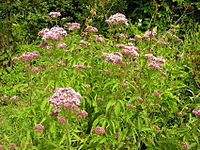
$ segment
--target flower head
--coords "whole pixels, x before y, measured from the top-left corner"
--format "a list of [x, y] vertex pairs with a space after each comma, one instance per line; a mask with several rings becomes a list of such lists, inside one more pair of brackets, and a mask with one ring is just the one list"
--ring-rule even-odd
[[61, 13], [59, 12], [50, 12], [49, 15], [53, 18], [58, 18], [56, 17], [61, 16]]
[[37, 124], [39, 125], [34, 126], [34, 129], [39, 132], [44, 130], [44, 126], [41, 124]]
[[95, 126], [94, 133], [96, 134], [100, 134], [98, 135], [105, 133], [105, 129], [101, 127], [97, 126], [96, 128]]
[[127, 21], [126, 16], [120, 13], [117, 13], [113, 15], [109, 17], [110, 18], [105, 21], [105, 22], [111, 25], [118, 25], [123, 24], [128, 25], [128, 19]]
[[57, 88], [54, 94], [50, 97], [49, 102], [49, 103], [54, 105], [54, 107], [58, 109], [62, 107], [68, 108], [70, 107], [66, 107], [70, 104], [70, 106], [72, 105], [76, 106], [76, 107], [80, 105], [80, 101], [82, 98], [82, 96], [77, 92], [73, 89], [71, 88]]

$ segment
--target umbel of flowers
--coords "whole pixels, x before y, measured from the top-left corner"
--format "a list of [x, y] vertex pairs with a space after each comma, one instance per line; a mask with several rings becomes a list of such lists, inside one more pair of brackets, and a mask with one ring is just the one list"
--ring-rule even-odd
[[128, 25], [128, 19], [127, 21], [126, 16], [120, 13], [117, 13], [113, 15], [109, 17], [110, 18], [105, 21], [105, 22], [109, 24], [110, 25], [119, 25], [123, 24]]
[[42, 40], [51, 40], [58, 41], [60, 40], [67, 35], [67, 34], [66, 30], [61, 27], [54, 27], [50, 29], [48, 29], [46, 28], [41, 30], [38, 34], [38, 35], [42, 36]]
[[63, 107], [69, 107], [75, 109], [80, 105], [80, 101], [82, 98], [82, 96], [77, 92], [73, 89], [69, 87], [70, 88], [58, 88], [56, 89], [54, 94], [50, 97], [49, 102], [49, 103], [54, 105], [54, 110], [61, 111], [59, 110]]

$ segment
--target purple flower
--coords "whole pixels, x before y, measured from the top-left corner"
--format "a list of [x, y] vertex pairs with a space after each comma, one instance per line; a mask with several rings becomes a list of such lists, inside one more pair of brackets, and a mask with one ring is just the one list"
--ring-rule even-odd
[[66, 48], [67, 45], [64, 43], [60, 43], [56, 46], [58, 46], [58, 48], [62, 49]]
[[57, 120], [59, 124], [64, 124], [66, 121], [67, 120], [63, 117], [59, 117], [61, 118], [57, 118], [59, 119]]
[[200, 116], [200, 109], [194, 109], [192, 112], [194, 115], [199, 116]]
[[80, 29], [80, 24], [78, 23], [68, 23], [64, 26], [68, 27], [69, 31], [70, 30]]
[[88, 113], [85, 111], [83, 110], [80, 110], [76, 111], [77, 115], [76, 113], [77, 118], [81, 119], [86, 117], [87, 115], [88, 117]]
[[104, 53], [102, 53], [102, 56], [104, 59], [105, 57], [107, 62], [112, 62], [112, 64], [122, 64], [122, 54], [118, 52], [115, 52], [110, 54]]
[[109, 19], [105, 21], [107, 23], [111, 25], [119, 25], [123, 24], [128, 25], [128, 19], [127, 21], [126, 16], [120, 13], [117, 13], [109, 17]]
[[38, 73], [40, 71], [39, 68], [35, 67], [31, 70], [33, 73]]
[[43, 131], [44, 130], [44, 126], [40, 124], [39, 124], [35, 126], [34, 125], [34, 129], [39, 132]]
[[160, 127], [155, 125], [154, 128], [156, 130], [160, 130]]
[[54, 91], [56, 92], [50, 97], [49, 102], [51, 104], [53, 104], [55, 109], [60, 109], [62, 107], [68, 108], [67, 104], [68, 106], [69, 104], [71, 108], [72, 105], [78, 106], [80, 105], [80, 101], [82, 98], [82, 96], [77, 92], [73, 89], [71, 88], [58, 88]]
[[79, 43], [82, 45], [87, 45], [89, 43], [87, 41], [81, 40]]
[[105, 129], [101, 127], [97, 126], [96, 128], [95, 126], [94, 133], [99, 135], [105, 133]]
[[191, 147], [187, 142], [183, 142], [181, 143], [183, 147], [183, 148], [190, 149]]
[[10, 98], [10, 101], [17, 101], [19, 97], [18, 96], [14, 96]]
[[98, 29], [95, 27], [91, 26], [87, 26], [86, 29], [86, 31], [91, 32], [98, 32]]
[[9, 99], [9, 96], [6, 96], [2, 97], [2, 100], [5, 101]]

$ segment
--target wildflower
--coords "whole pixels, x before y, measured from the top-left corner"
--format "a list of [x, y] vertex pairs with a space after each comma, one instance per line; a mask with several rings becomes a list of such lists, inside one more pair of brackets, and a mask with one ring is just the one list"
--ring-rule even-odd
[[143, 69], [141, 68], [136, 68], [133, 70], [137, 71], [141, 71]]
[[62, 60], [61, 62], [57, 62], [58, 65], [62, 66], [66, 66], [66, 65]]
[[105, 39], [101, 37], [97, 37], [96, 40], [100, 42], [104, 42], [105, 40]]
[[138, 108], [136, 106], [131, 104], [127, 104], [127, 107], [133, 109]]
[[97, 126], [96, 128], [95, 126], [94, 133], [99, 135], [105, 133], [105, 129], [101, 127]]
[[53, 117], [57, 117], [59, 112], [59, 110], [55, 109], [53, 110], [52, 111], [49, 115]]
[[162, 72], [161, 73], [163, 76], [167, 76], [168, 74], [164, 72]]
[[155, 125], [154, 128], [156, 130], [160, 130], [160, 127]]
[[71, 88], [58, 88], [54, 91], [56, 92], [50, 97], [49, 102], [51, 104], [53, 104], [55, 109], [58, 109], [62, 107], [68, 108], [68, 106], [72, 107], [73, 105], [78, 106], [80, 105], [80, 101], [82, 98], [82, 96], [77, 92], [73, 89]]
[[19, 97], [17, 96], [12, 96], [14, 97], [10, 98], [10, 101], [14, 101], [18, 100]]
[[139, 101], [143, 102], [144, 101], [143, 98], [139, 97], [135, 98]]
[[61, 118], [57, 118], [59, 119], [57, 120], [59, 124], [64, 124], [66, 121], [64, 117], [59, 117]]
[[80, 29], [80, 24], [78, 23], [68, 23], [64, 26], [68, 27], [69, 31], [70, 30]]
[[64, 109], [68, 109], [77, 110], [78, 108], [78, 106], [72, 102], [66, 102], [68, 103], [64, 104]]
[[153, 31], [146, 31], [144, 36], [142, 37], [147, 38], [149, 38], [153, 36], [157, 35], [157, 33]]
[[139, 39], [143, 39], [143, 37], [139, 35], [135, 35], [134, 38]]
[[27, 89], [22, 89], [21, 92], [23, 93], [27, 92]]
[[185, 110], [189, 110], [189, 107], [187, 106], [184, 107]]
[[53, 18], [58, 18], [56, 17], [61, 16], [61, 13], [59, 12], [50, 12], [49, 15]]
[[114, 64], [121, 64], [122, 62], [122, 54], [118, 52], [114, 52], [116, 53], [106, 54], [108, 53], [102, 53], [102, 57], [107, 58], [105, 59], [109, 62], [112, 62]]
[[46, 68], [46, 64], [40, 64], [41, 67], [45, 69]]
[[123, 24], [128, 25], [128, 19], [127, 21], [126, 16], [120, 13], [117, 13], [109, 17], [109, 19], [105, 21], [107, 23], [111, 25], [119, 25]]
[[181, 143], [183, 147], [183, 148], [190, 149], [191, 147], [187, 142], [183, 142]]
[[6, 150], [6, 148], [2, 145], [0, 145], [0, 150]]
[[160, 93], [158, 91], [154, 91], [153, 93], [153, 97], [154, 96], [159, 98], [160, 97]]
[[95, 27], [91, 26], [87, 26], [86, 29], [86, 31], [91, 32], [98, 32], [98, 29]]
[[46, 29], [46, 28], [41, 30], [38, 34], [42, 36], [42, 40], [53, 40], [58, 41], [62, 39], [62, 38], [68, 34], [66, 32], [63, 28], [59, 27], [54, 27], [50, 29]]
[[87, 41], [81, 40], [79, 43], [82, 45], [87, 45], [89, 43]]
[[148, 66], [154, 69], [158, 70], [162, 70], [163, 69], [161, 64], [156, 63], [158, 62], [153, 61], [149, 63]]
[[119, 48], [125, 48], [125, 45], [123, 44], [116, 44], [115, 46]]
[[33, 73], [38, 73], [40, 71], [39, 68], [35, 67], [31, 70]]
[[85, 66], [81, 64], [79, 65], [73, 65], [72, 68], [85, 68]]
[[169, 45], [169, 43], [168, 42], [160, 41], [162, 40], [157, 40], [156, 43], [160, 45]]
[[199, 116], [200, 116], [200, 109], [194, 109], [192, 112], [194, 115]]
[[127, 55], [134, 56], [135, 57], [139, 57], [139, 55], [137, 51], [136, 51], [134, 47], [128, 47], [128, 46], [124, 48], [122, 52], [122, 54]]
[[9, 96], [6, 96], [2, 97], [2, 100], [5, 101], [9, 99]]
[[121, 84], [122, 87], [128, 87], [128, 84], [122, 83], [124, 84]]
[[91, 66], [87, 66], [88, 69], [91, 69], [93, 67]]
[[91, 88], [91, 86], [92, 85], [88, 84], [83, 87], [87, 88]]
[[13, 60], [24, 61], [31, 61], [32, 59], [36, 59], [40, 57], [40, 53], [38, 51], [35, 51], [31, 52], [27, 52], [18, 57], [15, 57], [11, 60], [15, 61]]
[[67, 45], [64, 43], [60, 43], [56, 46], [58, 46], [58, 48], [62, 49], [66, 48]]
[[34, 129], [39, 132], [44, 130], [44, 126], [41, 124], [37, 124], [39, 125], [34, 126]]
[[182, 112], [178, 112], [177, 115], [177, 116], [182, 117], [183, 116]]
[[75, 113], [77, 113], [76, 116], [77, 114], [77, 118], [81, 119], [86, 117], [87, 115], [88, 117], [88, 113], [86, 111], [82, 110], [79, 110]]

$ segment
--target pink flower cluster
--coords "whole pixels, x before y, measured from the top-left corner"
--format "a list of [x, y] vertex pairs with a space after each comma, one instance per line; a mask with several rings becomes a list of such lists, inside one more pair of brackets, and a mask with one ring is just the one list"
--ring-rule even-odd
[[119, 23], [119, 25], [123, 24], [128, 25], [128, 19], [127, 21], [126, 16], [120, 13], [117, 13], [113, 15], [109, 17], [110, 18], [105, 21], [105, 22], [111, 25], [118, 25]]
[[101, 37], [97, 37], [96, 40], [100, 42], [105, 42], [105, 39]]
[[83, 46], [88, 44], [88, 42], [84, 40], [81, 40], [79, 43]]
[[68, 27], [69, 31], [70, 30], [80, 29], [80, 24], [78, 23], [68, 23], [64, 26]]
[[91, 32], [98, 32], [98, 29], [95, 27], [91, 26], [87, 26], [86, 29], [86, 31]]
[[78, 64], [80, 65], [73, 65], [72, 68], [80, 69], [81, 68], [86, 68], [91, 69], [93, 67], [91, 66], [85, 66], [82, 64]]
[[67, 35], [66, 29], [65, 31], [63, 28], [59, 27], [54, 27], [50, 29], [47, 29], [47, 28], [40, 30], [42, 31], [38, 32], [38, 35], [42, 36], [42, 40], [54, 40], [58, 41], [62, 39], [63, 37]]
[[80, 105], [80, 101], [82, 98], [82, 96], [77, 92], [73, 89], [71, 88], [58, 88], [54, 91], [56, 92], [50, 97], [49, 102], [49, 103], [54, 105], [55, 110], [58, 110], [59, 112], [59, 108], [64, 107], [67, 109], [67, 108], [71, 108], [72, 105], [76, 107], [75, 108]]
[[135, 57], [139, 57], [139, 55], [137, 51], [140, 50], [131, 43], [127, 44], [130, 46], [126, 46], [123, 44], [116, 44], [115, 46], [119, 48], [122, 48], [122, 54], [127, 55], [134, 56]]
[[194, 115], [199, 116], [200, 116], [200, 109], [194, 109], [192, 112]]
[[67, 46], [68, 45], [64, 43], [60, 43], [56, 46], [61, 49], [65, 49]]
[[53, 18], [58, 18], [56, 17], [61, 16], [61, 13], [59, 12], [50, 12], [49, 15]]
[[76, 113], [77, 118], [81, 119], [87, 117], [88, 115], [89, 114], [85, 111], [83, 110], [80, 110], [76, 111], [77, 115]]
[[105, 133], [105, 129], [101, 127], [97, 126], [97, 128], [96, 126], [94, 130], [93, 130], [95, 134], [99, 134], [98, 135]]
[[106, 58], [107, 62], [112, 62], [112, 64], [122, 64], [122, 54], [119, 52], [115, 52], [110, 54], [104, 53], [102, 53], [102, 57], [105, 58]]
[[31, 61], [32, 59], [36, 59], [40, 57], [40, 53], [38, 51], [34, 51], [32, 52], [27, 52], [18, 57], [16, 57], [12, 58], [13, 61], [17, 61], [15, 60], [20, 61]]
[[136, 34], [134, 38], [138, 39], [142, 39], [149, 38], [153, 36], [156, 36], [158, 34], [156, 32], [152, 31], [146, 31], [144, 35], [144, 36], [137, 35]]
[[163, 68], [162, 69], [162, 64], [166, 62], [165, 61], [163, 57], [156, 57], [152, 54], [145, 54], [144, 56], [149, 60], [150, 60], [149, 64], [147, 65], [150, 67], [157, 70], [162, 70]]
[[38, 132], [40, 132], [44, 130], [44, 126], [41, 124], [37, 124], [39, 125], [34, 126], [34, 129]]
[[162, 45], [169, 45], [169, 42], [165, 42], [157, 39], [153, 39], [157, 44]]
[[189, 149], [192, 147], [186, 142], [183, 142], [181, 143], [184, 148]]

